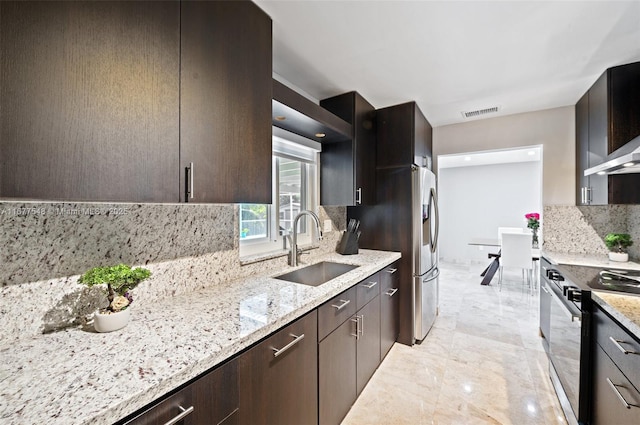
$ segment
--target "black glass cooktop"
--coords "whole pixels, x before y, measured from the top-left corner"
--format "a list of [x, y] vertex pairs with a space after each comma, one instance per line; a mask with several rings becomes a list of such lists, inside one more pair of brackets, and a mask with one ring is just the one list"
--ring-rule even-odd
[[640, 294], [640, 270], [628, 270], [613, 268], [606, 268], [585, 266], [569, 265], [558, 265], [558, 270], [575, 285], [583, 289], [600, 290]]

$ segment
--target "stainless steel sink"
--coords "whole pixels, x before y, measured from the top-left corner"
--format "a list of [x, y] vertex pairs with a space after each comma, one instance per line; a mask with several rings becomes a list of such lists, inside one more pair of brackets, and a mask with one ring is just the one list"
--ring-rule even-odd
[[294, 271], [277, 276], [274, 278], [281, 280], [312, 286], [318, 286], [358, 267], [359, 266], [330, 262], [320, 262]]

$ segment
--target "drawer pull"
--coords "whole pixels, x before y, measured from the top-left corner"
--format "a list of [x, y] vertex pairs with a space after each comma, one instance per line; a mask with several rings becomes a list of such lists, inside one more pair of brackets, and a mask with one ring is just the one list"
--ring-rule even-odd
[[398, 288], [392, 288], [388, 290], [385, 294], [386, 295], [390, 296], [390, 297], [394, 295], [398, 290]]
[[190, 406], [190, 407], [186, 409], [181, 406], [178, 406], [181, 411], [178, 415], [166, 422], [164, 425], [173, 425], [175, 424], [190, 414], [194, 411], [194, 406]]
[[275, 352], [273, 354], [275, 358], [284, 353], [302, 340], [306, 336], [303, 334], [297, 336], [293, 334], [289, 335], [295, 339], [280, 349], [273, 347], [270, 348]]
[[390, 274], [394, 274], [397, 270], [397, 268], [393, 268], [385, 270], [386, 272]]
[[379, 283], [377, 282], [369, 282], [369, 284], [364, 284], [360, 285], [368, 289], [372, 289], [374, 287]]
[[626, 348], [622, 347], [621, 343], [626, 343], [626, 342], [621, 340], [617, 340], [612, 337], [609, 337], [609, 338], [613, 343], [620, 351], [626, 355], [631, 354], [638, 354], [637, 352], [625, 349]]
[[617, 387], [619, 386], [624, 388], [624, 386], [615, 384], [608, 378], [606, 378], [607, 383], [608, 383], [616, 395], [622, 403], [627, 409], [629, 409], [633, 406], [634, 407], [640, 407], [632, 404], [630, 404], [625, 400], [623, 395], [620, 392]]
[[346, 300], [340, 299], [341, 304], [339, 305], [332, 304], [331, 306], [337, 309], [337, 311], [338, 311], [342, 309], [352, 301], [350, 300]]
[[546, 288], [545, 285], [541, 285], [540, 287], [545, 293], [549, 294], [549, 292]]

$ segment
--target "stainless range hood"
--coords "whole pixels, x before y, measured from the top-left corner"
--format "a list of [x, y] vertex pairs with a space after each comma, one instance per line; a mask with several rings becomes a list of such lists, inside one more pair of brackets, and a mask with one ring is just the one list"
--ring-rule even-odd
[[584, 171], [584, 175], [587, 176], [594, 174], [598, 174], [600, 175], [607, 174], [611, 175], [616, 174], [640, 173], [640, 135], [627, 143], [607, 156], [602, 164], [589, 168]]

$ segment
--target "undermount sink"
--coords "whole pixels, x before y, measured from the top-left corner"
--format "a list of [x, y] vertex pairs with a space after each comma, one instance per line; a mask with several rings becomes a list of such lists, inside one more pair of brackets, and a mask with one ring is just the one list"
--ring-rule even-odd
[[312, 286], [318, 286], [354, 269], [358, 267], [358, 266], [332, 262], [320, 262], [294, 271], [277, 276], [274, 278], [281, 280]]

